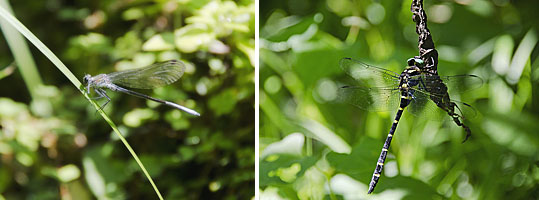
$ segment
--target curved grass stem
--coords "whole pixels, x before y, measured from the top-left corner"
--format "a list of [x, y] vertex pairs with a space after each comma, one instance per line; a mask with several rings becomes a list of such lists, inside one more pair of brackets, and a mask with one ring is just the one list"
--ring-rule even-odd
[[57, 56], [30, 31], [19, 21], [5, 9], [0, 6], [0, 14], [1, 20], [5, 20], [26, 38], [52, 62], [79, 90], [86, 98], [98, 111], [105, 120], [110, 126], [126, 147], [133, 157], [151, 184], [160, 199], [164, 199], [163, 198], [157, 187], [137, 155], [125, 139], [117, 127], [107, 115], [104, 111], [100, 109], [99, 105], [94, 102], [88, 95], [85, 91], [84, 87], [78, 79], [60, 60]]

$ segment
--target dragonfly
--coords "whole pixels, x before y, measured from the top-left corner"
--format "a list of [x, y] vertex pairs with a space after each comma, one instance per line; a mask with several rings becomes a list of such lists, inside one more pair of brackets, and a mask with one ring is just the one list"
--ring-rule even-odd
[[463, 127], [466, 133], [465, 138], [463, 142], [469, 138], [471, 134], [470, 128], [464, 124], [464, 113], [468, 115], [475, 115], [475, 110], [468, 104], [451, 99], [448, 90], [458, 92], [462, 92], [480, 87], [483, 82], [481, 78], [475, 75], [438, 76], [424, 69], [425, 62], [419, 58], [410, 58], [407, 62], [407, 66], [402, 73], [398, 74], [389, 70], [366, 64], [360, 61], [349, 58], [342, 58], [339, 66], [350, 76], [353, 78], [358, 85], [346, 86], [342, 86], [339, 90], [338, 94], [340, 100], [351, 104], [363, 109], [373, 111], [387, 111], [396, 108], [398, 109], [394, 120], [388, 134], [379, 157], [371, 180], [369, 184], [368, 194], [372, 193], [379, 180], [388, 151], [399, 121], [405, 108], [409, 107], [409, 111], [415, 116], [427, 115], [434, 109], [439, 108], [450, 116], [457, 125]]
[[185, 70], [185, 66], [183, 62], [175, 60], [169, 60], [140, 68], [109, 73], [110, 74], [99, 74], [95, 76], [92, 76], [88, 74], [84, 76], [83, 81], [86, 85], [86, 89], [89, 95], [91, 87], [99, 95], [96, 99], [106, 98], [107, 102], [101, 106], [101, 109], [105, 107], [111, 100], [104, 89], [105, 88], [114, 91], [122, 92], [131, 95], [153, 101], [173, 107], [195, 116], [201, 116], [198, 112], [172, 102], [159, 99], [140, 93], [127, 89], [121, 86], [138, 89], [151, 89], [164, 86], [175, 82], [181, 78]]

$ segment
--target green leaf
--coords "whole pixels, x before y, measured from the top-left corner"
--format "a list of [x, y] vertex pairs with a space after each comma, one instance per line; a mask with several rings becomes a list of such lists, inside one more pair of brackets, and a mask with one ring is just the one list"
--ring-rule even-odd
[[174, 35], [171, 33], [164, 33], [156, 35], [153, 36], [147, 41], [142, 45], [142, 50], [147, 51], [160, 51], [173, 50], [174, 48]]
[[338, 135], [334, 132], [318, 122], [313, 120], [303, 120], [305, 121], [301, 122], [302, 127], [309, 131], [314, 135], [316, 139], [328, 146], [332, 151], [340, 153], [350, 153], [351, 149], [351, 147]]
[[312, 166], [317, 162], [318, 158], [313, 156], [303, 157], [288, 155], [270, 155], [260, 162], [260, 174], [259, 172], [260, 187], [266, 187], [272, 185], [281, 185], [294, 180], [293, 177], [302, 177], [306, 170]]
[[158, 118], [158, 113], [151, 109], [146, 108], [144, 109], [135, 109], [125, 114], [123, 118], [123, 122], [128, 126], [133, 127], [138, 127], [144, 122], [148, 120], [154, 120]]
[[[369, 184], [372, 177], [373, 171], [376, 167], [376, 163], [383, 145], [383, 142], [378, 141], [371, 138], [364, 138], [357, 146], [353, 147], [351, 154], [342, 154], [331, 152], [326, 157], [331, 166], [335, 167], [337, 171], [345, 174], [367, 185]], [[426, 199], [441, 198], [437, 192], [429, 185], [419, 180], [413, 178], [400, 175], [393, 177], [386, 177], [382, 174], [375, 189], [375, 193], [381, 193], [389, 189], [403, 189], [409, 191], [403, 199]]]
[[342, 172], [350, 176], [355, 179], [367, 184], [369, 183], [378, 157], [383, 143], [375, 140], [371, 138], [364, 138], [358, 145], [353, 147], [350, 154], [344, 154], [333, 152], [328, 153], [326, 157], [327, 160], [337, 171]]
[[175, 42], [176, 48], [182, 52], [187, 53], [192, 53], [206, 46], [212, 41], [216, 38], [215, 34], [209, 30], [204, 26], [198, 25], [187, 25], [175, 31]]
[[[322, 48], [318, 49], [312, 49], [307, 51], [303, 51], [296, 54], [296, 58], [294, 64], [292, 65], [294, 70], [304, 85], [315, 85], [316, 81], [320, 79], [336, 73], [341, 71], [338, 61], [342, 58], [342, 53], [338, 49], [330, 48]], [[318, 59], [323, 58], [325, 59]]]
[[236, 90], [234, 89], [226, 89], [226, 90], [212, 97], [209, 101], [209, 106], [218, 116], [221, 115], [230, 113], [234, 108], [237, 102], [237, 97]]
[[59, 180], [65, 183], [72, 181], [79, 178], [81, 173], [79, 168], [75, 165], [74, 164], [70, 164], [60, 167], [57, 172], [58, 178]]
[[115, 41], [115, 45], [113, 51], [115, 56], [119, 58], [130, 58], [135, 54], [139, 52], [141, 48], [142, 42], [139, 38], [137, 32], [133, 31], [129, 31], [121, 37], [120, 37]]

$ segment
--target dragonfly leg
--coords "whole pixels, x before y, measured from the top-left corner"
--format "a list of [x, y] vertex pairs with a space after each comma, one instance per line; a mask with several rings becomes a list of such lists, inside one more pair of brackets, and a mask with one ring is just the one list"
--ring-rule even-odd
[[[424, 82], [423, 79], [419, 79], [417, 84], [415, 84], [419, 86], [417, 87], [421, 90], [426, 90], [426, 87]], [[413, 95], [415, 91], [416, 90], [411, 90], [411, 92], [409, 92], [409, 94], [412, 98], [413, 99], [417, 98]]]
[[460, 122], [458, 115], [457, 116], [453, 116], [453, 119], [457, 125], [463, 127], [465, 130], [466, 134], [465, 138], [462, 142], [462, 143], [466, 142], [471, 135], [471, 131], [469, 127], [464, 124], [465, 123]]
[[96, 97], [91, 97], [92, 100], [96, 100], [104, 98], [104, 96], [100, 96]]
[[[450, 102], [450, 107], [451, 109], [447, 111], [449, 115], [453, 118], [454, 122], [459, 126], [463, 127], [465, 130], [466, 134], [465, 139], [461, 142], [463, 143], [468, 140], [468, 139], [471, 135], [471, 131], [470, 128], [463, 123], [464, 119], [464, 117], [454, 112], [455, 108], [454, 110], [455, 107], [462, 113], [461, 109], [458, 106], [458, 105], [453, 102]], [[461, 121], [462, 119], [462, 123]]]
[[111, 99], [106, 93], [106, 91], [100, 88], [99, 88], [95, 90], [96, 93], [100, 95], [101, 96], [97, 98], [101, 98], [105, 97], [107, 100], [101, 107], [100, 105], [100, 109], [103, 110], [103, 109], [111, 100]]
[[[105, 96], [103, 95], [104, 91], [103, 90], [98, 88], [94, 88], [94, 91], [99, 95], [96, 97], [92, 97], [89, 99], [95, 100], [103, 98]], [[86, 88], [88, 93], [86, 94], [90, 95], [90, 86], [87, 86]]]
[[420, 79], [419, 84], [420, 82], [419, 87], [421, 89], [426, 90], [427, 88], [423, 80], [424, 79]]

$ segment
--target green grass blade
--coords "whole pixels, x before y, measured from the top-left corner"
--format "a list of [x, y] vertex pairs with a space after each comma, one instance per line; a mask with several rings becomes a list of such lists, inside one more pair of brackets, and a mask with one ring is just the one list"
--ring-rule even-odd
[[14, 72], [16, 68], [15, 63], [13, 63], [1, 69], [0, 70], [0, 80], [10, 75]]
[[[26, 42], [19, 32], [11, 26], [4, 20], [0, 20], [0, 26], [14, 57], [23, 79], [33, 99], [38, 98], [38, 96], [35, 91], [38, 86], [42, 85], [42, 81], [31, 53]], [[12, 13], [11, 8], [7, 0], [0, 0], [0, 6]]]
[[147, 171], [143, 165], [134, 151], [122, 135], [115, 124], [112, 121], [100, 108], [84, 91], [84, 87], [82, 84], [49, 48], [48, 48], [32, 33], [19, 21], [6, 10], [2, 7], [0, 7], [0, 16], [5, 20], [18, 31], [23, 35], [33, 44], [66, 76], [79, 90], [98, 111], [105, 120], [111, 127], [131, 154], [136, 161], [151, 184], [160, 199], [163, 199], [158, 189]]

